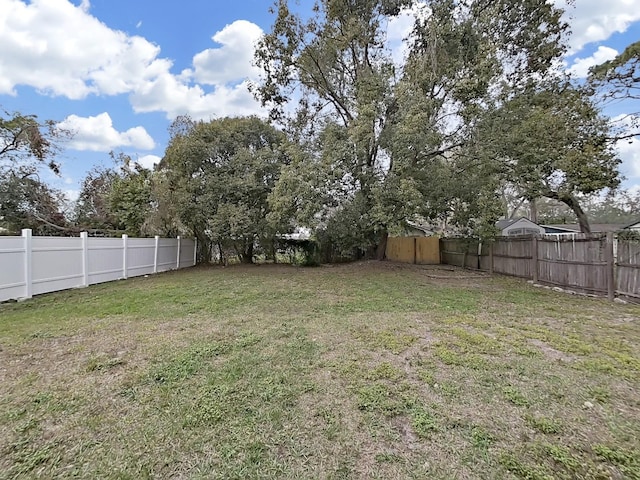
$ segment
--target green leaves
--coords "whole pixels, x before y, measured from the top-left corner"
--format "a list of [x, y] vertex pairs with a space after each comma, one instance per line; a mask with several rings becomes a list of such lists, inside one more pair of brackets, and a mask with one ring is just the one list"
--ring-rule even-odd
[[[181, 122], [182, 127], [175, 130], [158, 172], [166, 177], [170, 194], [159, 202], [175, 201], [175, 212], [182, 222], [201, 240], [232, 246], [246, 262], [252, 261], [254, 244], [260, 239], [272, 238], [280, 225], [272, 225], [273, 216], [269, 216], [271, 209], [268, 198], [280, 175], [281, 168], [290, 161], [285, 145], [285, 135], [256, 117], [228, 118], [206, 122]], [[209, 247], [205, 252], [211, 254]]]
[[55, 173], [59, 174], [59, 167], [54, 158], [62, 142], [73, 134], [58, 127], [53, 121], [40, 122], [35, 115], [26, 115], [19, 112], [12, 112], [2, 111], [0, 118], [0, 172], [9, 171], [18, 172], [23, 175], [26, 169], [32, 174], [40, 164], [44, 164]]

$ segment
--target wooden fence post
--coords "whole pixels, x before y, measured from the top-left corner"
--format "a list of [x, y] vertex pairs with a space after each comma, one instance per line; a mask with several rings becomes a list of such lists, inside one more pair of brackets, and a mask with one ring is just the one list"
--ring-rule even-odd
[[489, 245], [489, 273], [491, 276], [494, 272], [494, 247], [495, 241], [491, 241]]
[[531, 269], [532, 267], [532, 278], [534, 283], [538, 283], [538, 240], [537, 235], [533, 235], [532, 238], [531, 250], [532, 258]]
[[413, 240], [413, 264], [417, 264], [417, 237], [414, 237]]
[[25, 293], [24, 298], [28, 299], [32, 298], [33, 276], [32, 263], [32, 229], [23, 229], [21, 233], [24, 240], [25, 264], [24, 262], [25, 284]]
[[605, 251], [605, 257], [607, 272], [606, 271], [607, 279], [607, 296], [610, 301], [613, 301], [615, 298], [615, 269], [614, 254], [613, 241], [614, 239], [613, 232], [607, 232], [606, 236]]

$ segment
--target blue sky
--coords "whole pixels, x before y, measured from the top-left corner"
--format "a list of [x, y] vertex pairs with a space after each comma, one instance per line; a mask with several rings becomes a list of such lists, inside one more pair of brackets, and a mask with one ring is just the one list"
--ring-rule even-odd
[[[126, 152], [148, 168], [162, 156], [168, 139], [167, 128], [176, 115], [187, 113], [196, 118], [211, 118], [229, 115], [262, 114], [260, 108], [246, 88], [248, 81], [257, 80], [259, 72], [252, 65], [253, 45], [263, 32], [269, 30], [273, 18], [269, 11], [271, 0], [186, 0], [182, 2], [163, 0], [0, 0], [0, 106], [7, 110], [38, 115], [42, 119], [54, 119], [74, 131], [75, 135], [60, 157], [62, 172], [60, 178], [43, 171], [43, 179], [74, 197], [87, 171], [96, 165], [112, 166], [108, 151]], [[589, 66], [608, 60], [630, 43], [640, 39], [640, 0], [575, 0], [575, 8], [568, 7], [568, 17], [573, 31], [570, 54], [565, 60], [566, 67], [578, 78], [584, 77]], [[624, 187], [640, 188], [640, 141], [621, 143], [622, 172], [627, 178]], [[389, 24], [389, 37], [391, 48], [400, 48], [400, 40], [408, 25], [406, 18]], [[627, 101], [611, 106], [607, 113], [614, 117], [640, 109]], [[303, 7], [312, 1], [299, 0]], [[555, 0], [557, 4], [564, 5], [564, 0]]]

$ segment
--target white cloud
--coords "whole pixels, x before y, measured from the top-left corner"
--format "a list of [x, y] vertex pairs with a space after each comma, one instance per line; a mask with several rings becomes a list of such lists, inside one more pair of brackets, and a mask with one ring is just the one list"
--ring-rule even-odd
[[626, 177], [634, 183], [640, 183], [640, 140], [624, 140], [617, 143], [617, 147], [619, 155], [623, 162], [621, 170]]
[[573, 64], [568, 70], [568, 72], [578, 78], [586, 78], [589, 72], [589, 68], [601, 64], [614, 58], [618, 55], [618, 52], [614, 49], [604, 46], [600, 46], [591, 56], [584, 58], [576, 58], [573, 63]]
[[[171, 73], [172, 61], [160, 57], [160, 47], [140, 36], [132, 36], [110, 28], [89, 13], [90, 2], [84, 0], [77, 6], [66, 0], [32, 0], [29, 4], [19, 0], [0, 0], [0, 94], [16, 94], [16, 85], [30, 86], [45, 94], [73, 99], [83, 99], [90, 95], [112, 95], [129, 94], [135, 111], [162, 111], [170, 118], [181, 113], [188, 113], [197, 118], [261, 113], [260, 107], [247, 90], [247, 80], [256, 79], [259, 71], [252, 65], [253, 47], [262, 32], [258, 25], [245, 21], [236, 21], [215, 34], [212, 39], [222, 46], [194, 54], [192, 68], [177, 74]], [[214, 86], [207, 90], [193, 81]]]
[[80, 192], [79, 190], [72, 189], [68, 189], [63, 192], [68, 200], [71, 202], [74, 202], [78, 200]]
[[231, 87], [220, 86], [211, 93], [205, 93], [200, 85], [190, 86], [181, 82], [175, 76], [167, 74], [150, 81], [131, 96], [131, 102], [135, 112], [142, 112], [165, 111], [170, 119], [182, 114], [188, 113], [196, 119], [208, 119], [219, 116], [233, 116], [259, 114], [260, 108], [248, 89], [248, 81]]
[[212, 37], [213, 42], [219, 43], [223, 47], [204, 50], [193, 57], [193, 64], [195, 68], [194, 77], [200, 83], [212, 85], [221, 85], [246, 79], [257, 79], [260, 72], [258, 68], [253, 65], [253, 54], [256, 43], [263, 34], [262, 28], [252, 23], [244, 20], [238, 20], [226, 26]]
[[118, 132], [113, 126], [112, 120], [109, 114], [105, 112], [96, 116], [82, 117], [71, 115], [59, 123], [59, 128], [72, 131], [73, 137], [68, 145], [70, 149], [107, 152], [120, 147], [132, 147], [143, 150], [149, 150], [155, 148], [155, 142], [143, 127], [139, 126], [130, 129], [124, 132]]
[[136, 162], [143, 167], [150, 170], [153, 170], [154, 166], [160, 162], [161, 158], [161, 157], [154, 155], [144, 155], [146, 156], [139, 157]]
[[[640, 139], [637, 137], [619, 141], [616, 146], [620, 159], [622, 160], [621, 171], [632, 184], [640, 184]], [[640, 125], [640, 118], [632, 115], [622, 114], [612, 118], [613, 123], [621, 128], [624, 133], [634, 133], [639, 131]]]
[[0, 9], [3, 13], [0, 24], [0, 94], [15, 94], [15, 85], [29, 85], [47, 94], [65, 96], [72, 99], [81, 99], [90, 94], [104, 94], [113, 95], [131, 91], [141, 81], [169, 68], [171, 64], [168, 60], [157, 59], [160, 48], [141, 37], [129, 37], [123, 32], [112, 30], [87, 12], [88, 1], [77, 7], [65, 0], [33, 0], [29, 5], [17, 0], [0, 0]]
[[555, 5], [566, 9], [565, 18], [569, 23], [572, 31], [570, 39], [570, 45], [572, 52], [577, 53], [588, 43], [606, 40], [615, 32], [625, 32], [631, 23], [640, 20], [640, 7], [637, 0], [577, 0], [574, 7], [566, 6], [566, 0], [555, 0]]
[[387, 46], [391, 51], [393, 59], [397, 66], [402, 65], [409, 50], [409, 41], [416, 19], [425, 19], [430, 15], [431, 11], [424, 2], [418, 2], [409, 9], [405, 7], [398, 15], [393, 17], [388, 21], [387, 28]]

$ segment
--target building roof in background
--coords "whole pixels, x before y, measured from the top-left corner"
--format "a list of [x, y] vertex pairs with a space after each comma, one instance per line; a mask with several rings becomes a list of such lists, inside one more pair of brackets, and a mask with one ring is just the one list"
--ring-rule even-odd
[[639, 218], [634, 221], [622, 227], [622, 229], [627, 229], [637, 225], [640, 225], [640, 218]]
[[[626, 226], [619, 224], [590, 224], [592, 234], [593, 233], [597, 233], [616, 232], [624, 228]], [[577, 224], [550, 224], [541, 226], [546, 227], [562, 230], [569, 233], [573, 232], [580, 233], [580, 226]]]
[[496, 222], [496, 226], [499, 230], [503, 230], [516, 223], [520, 221], [525, 221], [523, 222], [527, 223], [538, 226], [539, 225], [524, 217], [518, 217], [520, 218], [504, 219], [500, 220]]

